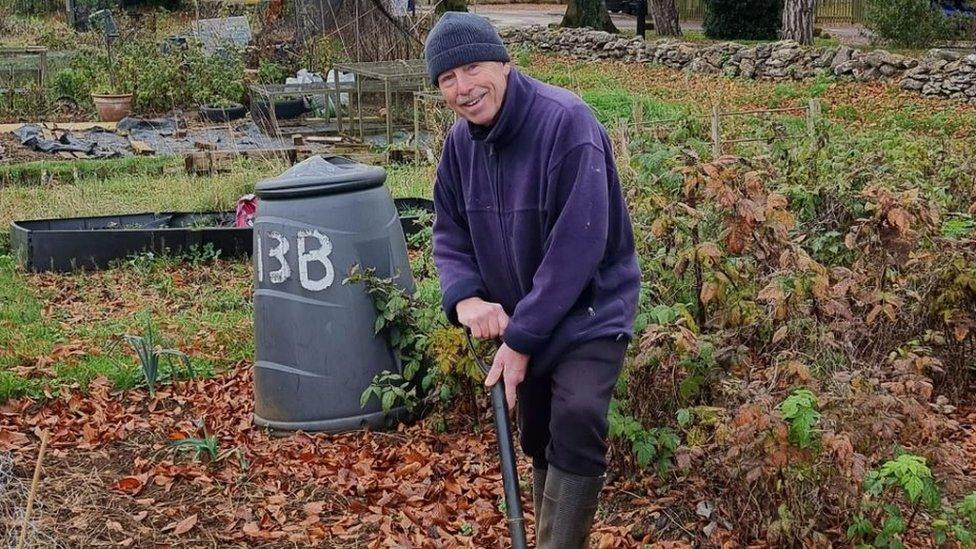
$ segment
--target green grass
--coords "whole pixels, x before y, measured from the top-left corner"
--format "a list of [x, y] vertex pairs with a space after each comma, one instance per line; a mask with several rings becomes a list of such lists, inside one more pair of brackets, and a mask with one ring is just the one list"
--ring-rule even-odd
[[633, 97], [625, 91], [617, 89], [611, 90], [592, 90], [583, 92], [581, 97], [593, 110], [598, 120], [607, 127], [612, 127], [620, 119], [630, 119], [633, 109]]
[[43, 184], [48, 181], [75, 183], [86, 180], [102, 180], [124, 176], [140, 175], [145, 176], [154, 176], [162, 174], [166, 171], [175, 171], [182, 168], [182, 161], [179, 157], [169, 156], [135, 156], [119, 159], [85, 159], [66, 161], [41, 161], [0, 165], [0, 186]]
[[[144, 317], [125, 310], [110, 311], [102, 318], [96, 318], [104, 296], [122, 297], [127, 303], [142, 304], [152, 315], [164, 347], [185, 350], [191, 357], [194, 377], [208, 377], [241, 361], [253, 357], [253, 342], [248, 329], [253, 313], [249, 292], [251, 278], [249, 262], [244, 259], [193, 268], [183, 267], [177, 258], [164, 257], [145, 262], [123, 262], [119, 267], [100, 273], [74, 273], [59, 275], [59, 286], [72, 295], [71, 307], [44, 307], [52, 297], [32, 284], [41, 276], [22, 272], [10, 256], [0, 256], [0, 401], [21, 396], [41, 397], [43, 387], [55, 393], [64, 388], [86, 388], [96, 377], [105, 376], [118, 390], [145, 386], [144, 378], [133, 352], [122, 340], [122, 334], [139, 335], [144, 329]], [[85, 355], [55, 357], [48, 367], [53, 370], [53, 378], [34, 368], [39, 359], [51, 356], [55, 346], [65, 342], [85, 342]], [[174, 283], [174, 272], [196, 275], [196, 280]], [[19, 366], [25, 367], [34, 374], [26, 377], [11, 370]], [[176, 366], [172, 373], [178, 378], [187, 374]], [[89, 316], [90, 320], [79, 322], [75, 315]], [[170, 370], [167, 362], [163, 370], [165, 376]]]
[[387, 178], [386, 183], [394, 197], [409, 197], [432, 198], [434, 177], [434, 166], [426, 165], [401, 164], [393, 166], [387, 168]]
[[575, 63], [557, 62], [549, 62], [541, 56], [532, 56], [530, 60], [537, 62], [532, 65], [525, 67], [526, 72], [536, 78], [551, 84], [569, 89], [580, 95], [587, 91], [600, 89], [607, 90], [621, 87], [620, 76], [614, 72], [606, 70], [600, 64], [580, 62]]
[[25, 395], [37, 396], [39, 389], [39, 382], [19, 376], [8, 370], [21, 365], [23, 358], [49, 353], [54, 344], [59, 340], [59, 332], [56, 326], [42, 317], [42, 303], [29, 290], [24, 280], [18, 276], [14, 258], [8, 255], [0, 255], [0, 402], [8, 398]]
[[[54, 178], [53, 182], [45, 185], [31, 184], [0, 185], [0, 253], [9, 249], [9, 223], [16, 220], [74, 217], [165, 211], [220, 211], [233, 210], [239, 197], [253, 191], [255, 184], [263, 179], [275, 176], [286, 168], [283, 164], [244, 161], [231, 172], [210, 177], [201, 177], [185, 174], [181, 169], [173, 171], [173, 159], [119, 159], [120, 166], [113, 166], [111, 160], [91, 161], [95, 169], [84, 177]], [[432, 197], [434, 167], [407, 165], [389, 166], [387, 184], [395, 197]], [[63, 175], [68, 162], [46, 162], [41, 164]], [[19, 173], [33, 173], [40, 181], [40, 167], [32, 164]], [[160, 167], [172, 173], [159, 174]], [[137, 173], [129, 173], [127, 169], [134, 169]]]
[[99, 375], [104, 376], [111, 381], [114, 387], [121, 389], [131, 389], [140, 385], [143, 378], [138, 366], [129, 357], [96, 355], [90, 355], [83, 357], [77, 364], [69, 365], [60, 364], [55, 369], [59, 384], [67, 387], [76, 386], [85, 388]]
[[16, 362], [16, 355], [28, 355], [33, 353], [49, 351], [57, 336], [57, 329], [52, 323], [44, 321], [42, 317], [42, 303], [30, 291], [24, 280], [18, 276], [14, 258], [3, 254], [0, 258], [0, 366], [9, 366]]

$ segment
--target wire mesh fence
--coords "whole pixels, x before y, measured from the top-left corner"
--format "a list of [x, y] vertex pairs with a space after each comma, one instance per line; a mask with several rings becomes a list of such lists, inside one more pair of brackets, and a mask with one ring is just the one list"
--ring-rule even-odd
[[422, 54], [423, 39], [435, 20], [431, 12], [416, 12], [408, 10], [406, 2], [394, 0], [292, 0], [290, 18], [284, 19], [284, 24], [292, 26], [297, 40], [304, 43], [320, 38], [329, 38], [338, 45], [343, 58], [358, 62], [381, 61], [418, 58]]

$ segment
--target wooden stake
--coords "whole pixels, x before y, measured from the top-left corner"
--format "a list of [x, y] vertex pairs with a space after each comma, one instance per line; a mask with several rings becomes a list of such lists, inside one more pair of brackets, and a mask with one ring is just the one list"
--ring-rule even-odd
[[414, 149], [414, 162], [419, 164], [420, 160], [420, 113], [419, 113], [421, 106], [418, 94], [414, 94]]
[[17, 549], [23, 549], [25, 544], [30, 517], [31, 516], [36, 493], [39, 483], [43, 459], [45, 453], [48, 440], [47, 432], [42, 432], [41, 437], [41, 443], [28, 498], [25, 513], [22, 524], [21, 533], [17, 547]]
[[811, 99], [808, 104], [807, 119], [806, 118], [808, 132], [811, 138], [816, 137], [816, 122], [820, 115], [820, 103], [818, 99]]
[[713, 160], [718, 159], [722, 154], [721, 134], [720, 127], [720, 118], [718, 105], [714, 105], [712, 110], [711, 125], [711, 133], [713, 149]]
[[617, 138], [619, 149], [616, 151], [620, 158], [618, 164], [622, 169], [621, 171], [628, 175], [631, 168], [631, 158], [629, 149], [628, 128], [627, 120], [619, 117], [617, 127]]

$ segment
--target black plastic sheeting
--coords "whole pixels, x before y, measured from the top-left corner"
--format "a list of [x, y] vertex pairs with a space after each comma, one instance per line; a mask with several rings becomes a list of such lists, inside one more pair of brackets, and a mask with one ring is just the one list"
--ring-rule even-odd
[[213, 143], [217, 150], [246, 150], [278, 148], [288, 146], [291, 142], [266, 135], [252, 122], [246, 121], [233, 125], [188, 130], [186, 137], [178, 138], [174, 137], [177, 126], [175, 119], [141, 119], [130, 117], [118, 122], [117, 131], [126, 131], [130, 138], [145, 142], [159, 154], [176, 154], [195, 151], [194, 141], [201, 141]]
[[109, 158], [135, 155], [130, 143], [130, 139], [144, 142], [158, 154], [178, 154], [195, 151], [194, 141], [203, 141], [213, 143], [217, 150], [247, 150], [279, 148], [289, 146], [290, 141], [269, 136], [263, 133], [257, 125], [247, 120], [233, 126], [215, 127], [189, 130], [185, 137], [175, 138], [179, 122], [173, 118], [147, 119], [127, 116], [117, 124], [115, 132], [97, 127], [88, 130], [76, 132], [53, 130], [61, 135], [56, 139], [45, 139], [42, 126], [35, 124], [26, 124], [13, 132], [23, 145], [46, 153], [69, 152], [83, 153], [92, 158]]
[[[26, 124], [13, 132], [22, 144], [35, 150], [48, 153], [67, 152], [79, 152], [95, 158], [109, 158], [123, 155], [117, 148], [100, 146], [97, 140], [89, 140], [76, 138], [71, 133], [66, 132], [56, 139], [48, 139], [44, 137], [42, 127], [36, 124]], [[89, 134], [105, 133], [107, 130], [91, 130]]]

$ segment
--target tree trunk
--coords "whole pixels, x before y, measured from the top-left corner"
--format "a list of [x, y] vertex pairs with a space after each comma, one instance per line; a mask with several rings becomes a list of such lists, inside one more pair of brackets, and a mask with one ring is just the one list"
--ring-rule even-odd
[[653, 21], [656, 33], [660, 36], [681, 36], [682, 34], [679, 22], [679, 16], [675, 0], [649, 0], [649, 8]]
[[792, 39], [804, 45], [813, 45], [814, 17], [814, 4], [815, 0], [786, 0], [783, 12], [783, 21], [782, 30], [784, 39]]
[[588, 27], [613, 33], [618, 32], [609, 15], [606, 5], [603, 0], [569, 0], [566, 11], [561, 23], [561, 27], [570, 27], [575, 28], [584, 27]]

